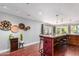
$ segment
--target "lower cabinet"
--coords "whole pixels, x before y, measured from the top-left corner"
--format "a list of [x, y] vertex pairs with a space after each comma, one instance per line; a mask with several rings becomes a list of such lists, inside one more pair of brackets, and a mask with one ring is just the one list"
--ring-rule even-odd
[[79, 35], [69, 35], [69, 44], [72, 45], [79, 45]]
[[42, 52], [44, 56], [53, 56], [54, 54], [54, 42], [53, 38], [47, 37], [43, 37], [43, 49], [42, 47], [43, 51], [44, 52]]
[[18, 50], [18, 38], [12, 38], [14, 39], [10, 39], [10, 51], [12, 52], [16, 50]]

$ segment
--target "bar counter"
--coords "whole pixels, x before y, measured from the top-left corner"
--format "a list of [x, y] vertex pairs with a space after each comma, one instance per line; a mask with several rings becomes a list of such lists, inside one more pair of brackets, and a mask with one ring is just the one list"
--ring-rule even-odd
[[39, 48], [41, 51], [41, 55], [50, 56], [54, 56], [54, 52], [55, 48], [53, 48], [57, 46], [70, 45], [74, 45], [79, 46], [79, 35], [77, 34], [68, 34], [56, 35], [52, 36], [54, 35], [44, 35], [40, 34], [40, 47], [41, 47], [41, 44], [44, 45], [42, 47], [43, 48]]

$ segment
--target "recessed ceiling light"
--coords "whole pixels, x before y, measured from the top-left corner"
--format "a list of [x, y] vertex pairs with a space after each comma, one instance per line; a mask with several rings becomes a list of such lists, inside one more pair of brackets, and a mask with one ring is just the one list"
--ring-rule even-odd
[[27, 14], [27, 16], [32, 16], [29, 14]]
[[8, 7], [7, 6], [3, 6], [3, 8], [8, 9]]
[[42, 12], [40, 11], [37, 13], [40, 15], [42, 15]]
[[30, 6], [32, 4], [30, 3], [26, 3], [26, 5]]
[[27, 3], [25, 4], [29, 4], [31, 3]]

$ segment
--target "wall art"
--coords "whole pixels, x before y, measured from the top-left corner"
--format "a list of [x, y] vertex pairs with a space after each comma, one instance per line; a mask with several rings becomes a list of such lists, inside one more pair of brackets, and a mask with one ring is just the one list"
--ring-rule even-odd
[[3, 30], [7, 31], [11, 29], [11, 25], [12, 25], [9, 21], [5, 20], [3, 21], [1, 21], [0, 25], [0, 29]]
[[18, 32], [19, 30], [18, 26], [16, 25], [12, 25], [11, 27], [11, 31], [14, 33]]
[[25, 24], [21, 23], [19, 23], [19, 28], [21, 29], [25, 29]]

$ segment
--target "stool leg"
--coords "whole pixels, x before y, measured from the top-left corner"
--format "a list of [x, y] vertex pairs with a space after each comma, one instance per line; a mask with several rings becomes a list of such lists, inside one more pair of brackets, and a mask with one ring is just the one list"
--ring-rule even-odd
[[24, 47], [24, 42], [22, 45], [23, 49]]
[[19, 47], [20, 49], [20, 45], [19, 43]]
[[22, 43], [22, 47], [23, 49], [23, 45]]

